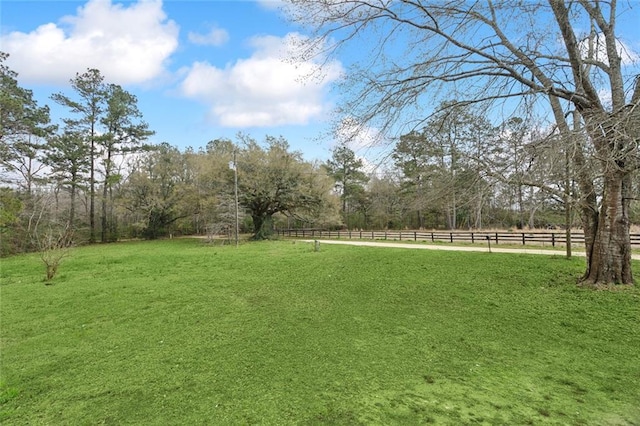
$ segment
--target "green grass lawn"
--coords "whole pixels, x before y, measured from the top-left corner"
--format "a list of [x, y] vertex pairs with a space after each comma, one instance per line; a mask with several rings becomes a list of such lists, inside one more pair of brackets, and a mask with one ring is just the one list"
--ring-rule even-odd
[[37, 255], [1, 259], [1, 370], [0, 421], [3, 425], [140, 424], [148, 425], [323, 424], [501, 424], [640, 425], [640, 290], [598, 291], [578, 288], [574, 283], [584, 268], [584, 259], [510, 254], [432, 251], [323, 245], [317, 253], [309, 243], [285, 241], [246, 244], [239, 247], [206, 245], [200, 240], [187, 239], [156, 242], [135, 242], [77, 248], [64, 261], [52, 287], [43, 284], [44, 270]]

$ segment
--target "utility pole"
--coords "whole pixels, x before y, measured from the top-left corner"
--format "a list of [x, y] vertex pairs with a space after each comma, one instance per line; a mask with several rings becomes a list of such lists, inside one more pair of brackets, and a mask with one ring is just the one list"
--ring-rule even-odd
[[234, 181], [235, 203], [235, 244], [237, 249], [239, 243], [239, 217], [238, 194], [238, 179], [236, 150], [234, 149], [233, 153], [234, 175]]

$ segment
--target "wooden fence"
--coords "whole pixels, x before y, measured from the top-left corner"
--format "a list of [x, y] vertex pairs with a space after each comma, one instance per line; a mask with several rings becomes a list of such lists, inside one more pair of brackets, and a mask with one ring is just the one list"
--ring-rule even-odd
[[[530, 232], [521, 231], [513, 232], [463, 231], [355, 231], [342, 230], [332, 231], [314, 229], [289, 229], [287, 230], [278, 230], [278, 235], [287, 237], [310, 238], [348, 239], [435, 242], [444, 242], [487, 243], [498, 244], [537, 245], [564, 246], [566, 242], [566, 233], [562, 231], [555, 232], [551, 231], [544, 232], [540, 231]], [[584, 244], [584, 233], [574, 231], [571, 235], [571, 243], [577, 245]], [[640, 247], [640, 234], [630, 234], [632, 247]]]

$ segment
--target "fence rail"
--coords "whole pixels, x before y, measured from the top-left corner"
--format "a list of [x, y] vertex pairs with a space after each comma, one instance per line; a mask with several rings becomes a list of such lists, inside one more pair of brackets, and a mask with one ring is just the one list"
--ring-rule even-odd
[[[314, 229], [287, 229], [277, 231], [279, 235], [287, 237], [308, 238], [324, 238], [403, 241], [430, 242], [448, 242], [485, 243], [490, 242], [494, 244], [541, 245], [562, 246], [566, 245], [566, 235], [565, 231], [553, 232], [542, 232], [538, 231], [530, 232], [521, 231], [515, 232], [463, 231], [355, 231], [341, 230], [333, 231]], [[584, 233], [573, 231], [571, 235], [571, 243], [577, 245], [584, 244]], [[634, 233], [630, 235], [632, 247], [640, 247], [640, 234]]]

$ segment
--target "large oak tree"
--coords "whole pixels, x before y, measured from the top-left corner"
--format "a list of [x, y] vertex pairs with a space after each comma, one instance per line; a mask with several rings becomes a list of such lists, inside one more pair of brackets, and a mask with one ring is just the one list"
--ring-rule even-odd
[[[623, 58], [628, 52], [618, 36], [618, 21], [633, 12], [628, 3], [619, 6], [617, 0], [538, 0], [434, 1], [412, 0], [290, 0], [286, 9], [291, 19], [310, 26], [316, 33], [315, 44], [307, 52], [316, 56], [318, 46], [331, 40], [334, 52], [357, 42], [357, 53], [344, 90], [352, 96], [343, 109], [364, 123], [373, 123], [382, 130], [391, 130], [400, 123], [420, 124], [424, 111], [443, 90], [464, 102], [501, 102], [506, 109], [523, 100], [546, 107], [554, 116], [558, 131], [566, 142], [579, 145], [574, 156], [581, 196], [580, 205], [587, 250], [587, 267], [583, 282], [590, 284], [632, 283], [629, 207], [632, 196], [632, 175], [637, 168], [640, 119], [640, 77], [633, 77], [634, 69], [626, 66]], [[566, 118], [572, 110], [580, 114], [587, 139], [577, 142]], [[595, 155], [599, 167], [595, 170], [583, 166], [589, 161], [588, 155]]]
[[289, 151], [289, 145], [285, 139], [268, 136], [264, 147], [254, 139], [241, 134], [243, 145], [237, 157], [239, 201], [248, 211], [253, 220], [254, 239], [266, 239], [272, 232], [272, 219], [274, 214], [279, 213], [294, 217], [320, 217], [321, 213], [328, 217], [335, 216], [336, 205], [330, 194], [333, 184], [327, 175], [323, 167], [304, 161], [300, 152]]

